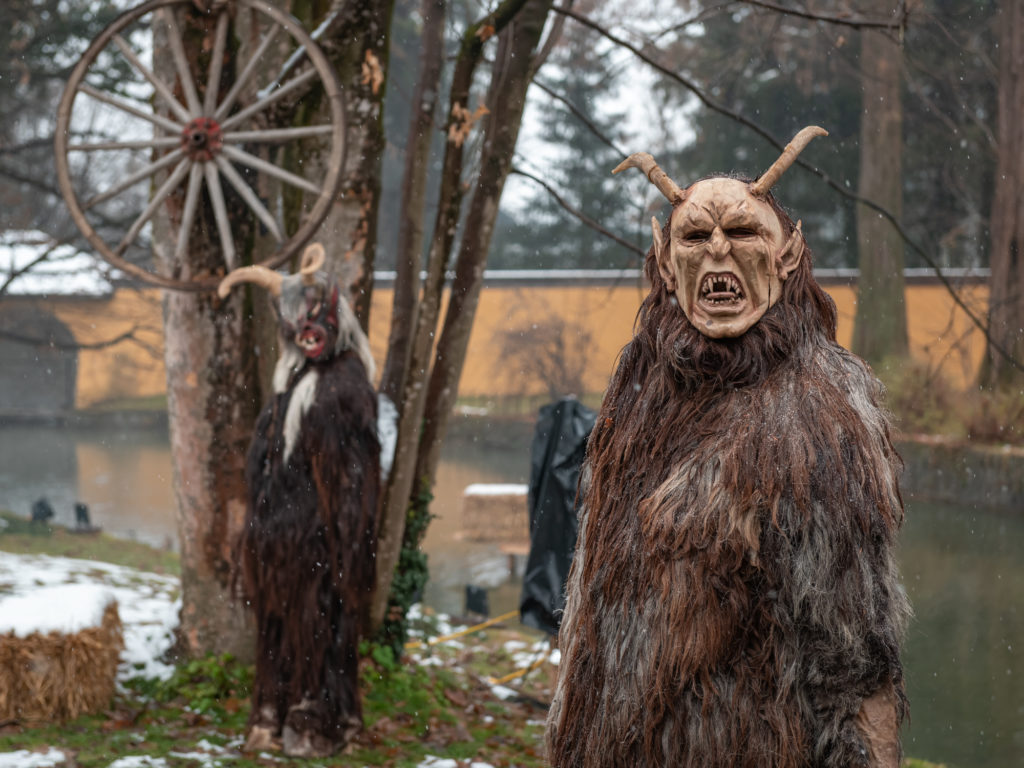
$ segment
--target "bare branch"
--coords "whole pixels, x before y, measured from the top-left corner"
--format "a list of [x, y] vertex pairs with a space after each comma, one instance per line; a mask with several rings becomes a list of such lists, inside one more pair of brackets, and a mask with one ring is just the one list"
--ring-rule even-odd
[[642, 259], [646, 256], [646, 252], [600, 225], [599, 223], [588, 217], [565, 200], [548, 184], [536, 176], [513, 165], [510, 172], [527, 178], [538, 184], [564, 209], [575, 217], [585, 225], [637, 255]]
[[10, 272], [2, 284], [0, 284], [0, 297], [7, 293], [12, 283], [19, 278], [28, 273], [38, 265], [48, 260], [49, 257], [58, 246], [55, 244], [30, 261], [20, 268], [14, 269]]
[[124, 342], [130, 342], [138, 345], [155, 357], [161, 357], [162, 353], [159, 349], [137, 337], [138, 331], [146, 329], [135, 324], [131, 329], [111, 338], [96, 342], [61, 342], [45, 337], [34, 337], [0, 329], [0, 338], [5, 339], [30, 346], [51, 348], [63, 351], [90, 351], [108, 348]]
[[532, 84], [554, 99], [565, 105], [568, 110], [597, 138], [603, 143], [614, 150], [624, 158], [629, 154], [617, 145], [597, 128], [597, 127], [585, 114], [565, 97], [557, 93], [541, 82], [534, 80]]
[[785, 7], [766, 0], [737, 0], [737, 2], [762, 8], [779, 13], [809, 20], [850, 27], [856, 29], [883, 29], [901, 33], [905, 28], [909, 12], [905, 3], [901, 3], [895, 19], [889, 20], [876, 20], [845, 15], [822, 13]]

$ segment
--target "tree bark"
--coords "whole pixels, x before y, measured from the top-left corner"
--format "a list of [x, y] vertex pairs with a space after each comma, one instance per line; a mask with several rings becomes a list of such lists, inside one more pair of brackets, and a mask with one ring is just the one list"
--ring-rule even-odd
[[427, 478], [431, 487], [436, 474], [441, 444], [458, 391], [458, 383], [465, 360], [502, 191], [510, 169], [526, 102], [526, 95], [534, 70], [534, 58], [552, 2], [548, 0], [529, 0], [510, 26], [502, 32], [486, 103], [491, 111], [487, 118], [479, 175], [469, 209], [457, 260], [450, 298], [430, 377], [416, 476]]
[[[260, 331], [260, 317], [277, 327], [272, 312], [265, 311], [263, 295], [238, 290], [222, 303], [211, 295], [168, 292], [164, 299], [168, 408], [182, 569], [181, 651], [190, 656], [228, 652], [244, 657], [251, 655], [251, 625], [243, 606], [233, 599], [234, 547], [245, 516], [244, 464], [255, 419], [265, 398], [260, 383], [260, 360], [265, 377], [272, 363], [267, 334]], [[385, 62], [392, 0], [337, 1], [320, 42], [339, 71], [346, 97], [348, 151], [342, 198], [319, 232], [341, 272], [341, 262], [355, 266], [347, 272], [364, 325], [368, 318], [383, 133], [381, 115], [384, 87], [383, 68], [374, 69], [374, 63]], [[200, 207], [200, 219], [183, 264], [172, 264], [169, 254], [159, 254], [167, 273], [217, 273], [225, 268], [209, 203]], [[247, 210], [230, 210], [234, 239], [243, 262], [251, 262], [255, 254], [265, 255], [275, 247], [252, 233]], [[315, 115], [315, 88], [297, 110], [273, 116], [284, 125], [309, 123]], [[313, 29], [327, 11], [324, 4], [294, 2], [291, 7]], [[158, 222], [155, 242], [167, 244], [175, 230], [173, 202], [168, 221]], [[202, 34], [185, 39], [192, 66], [202, 54]], [[235, 18], [241, 45], [252, 44], [255, 35], [247, 33], [248, 18]], [[269, 54], [265, 63], [267, 73], [274, 72], [282, 60]], [[194, 27], [202, 29], [204, 15], [192, 11]], [[303, 160], [314, 164], [317, 147], [310, 147]], [[230, 65], [220, 87], [230, 87]], [[158, 66], [170, 58], [157, 56]]]
[[[163, 313], [169, 425], [181, 568], [182, 600], [177, 649], [189, 658], [228, 651], [241, 658], [252, 658], [252, 629], [242, 605], [233, 598], [233, 543], [243, 524], [246, 501], [243, 473], [251, 428], [261, 403], [258, 367], [252, 354], [253, 330], [242, 293], [221, 302], [212, 294], [165, 291], [163, 298]], [[182, 197], [172, 197], [154, 220], [154, 252], [164, 274], [178, 277], [223, 271], [224, 263], [211, 206], [200, 206], [187, 253], [180, 264], [173, 259], [174, 234], [180, 223]], [[186, 52], [193, 73], [212, 26], [204, 15], [192, 11], [183, 27]], [[235, 198], [227, 198], [236, 243], [251, 241], [247, 215]], [[167, 41], [159, 27], [155, 32], [155, 68], [171, 67]]]
[[[991, 339], [981, 371], [981, 382], [987, 386], [1004, 390], [1019, 389], [1024, 382], [1024, 373], [1018, 365], [1024, 362], [1024, 0], [1003, 0], [999, 13], [1000, 44], [997, 139], [997, 161], [991, 219], [989, 328]], [[1015, 365], [994, 349], [992, 341], [1019, 363]]]
[[529, 0], [505, 0], [494, 11], [466, 29], [456, 61], [450, 93], [446, 132], [448, 136], [441, 176], [438, 210], [427, 260], [426, 277], [423, 287], [402, 395], [402, 411], [399, 421], [395, 456], [384, 495], [383, 510], [378, 538], [377, 579], [371, 615], [372, 626], [378, 626], [384, 617], [395, 567], [400, 552], [409, 500], [415, 484], [420, 428], [424, 407], [427, 371], [439, 315], [445, 269], [457, 228], [463, 193], [461, 176], [464, 158], [463, 141], [457, 137], [457, 129], [465, 124], [474, 72], [482, 57], [484, 42], [495, 32], [504, 28]]
[[[364, 331], [368, 330], [377, 234], [377, 212], [381, 195], [380, 169], [385, 143], [383, 120], [383, 101], [386, 88], [391, 17], [395, 0], [333, 0], [329, 3], [292, 0], [292, 11], [308, 29], [315, 29], [327, 19], [319, 39], [320, 45], [335, 67], [342, 89], [346, 118], [346, 154], [340, 194], [317, 237], [325, 247], [328, 268], [348, 289], [355, 313]], [[302, 161], [306, 165], [318, 157], [316, 142], [311, 140], [311, 151]], [[313, 124], [318, 119], [310, 114], [296, 124]]]
[[167, 291], [164, 296], [165, 357], [175, 498], [181, 555], [182, 605], [178, 645], [187, 656], [229, 652], [241, 658], [251, 658], [251, 624], [242, 605], [232, 596], [233, 544], [244, 521], [246, 498], [243, 473], [253, 423], [261, 402], [255, 361], [250, 352], [250, 329], [243, 310], [244, 296], [240, 293], [223, 305], [210, 295]]
[[[902, 146], [901, 49], [886, 33], [865, 29], [861, 34], [861, 60], [863, 91], [860, 134], [859, 194], [887, 209], [899, 220], [902, 215], [902, 186], [901, 163]], [[857, 229], [860, 272], [853, 342], [853, 351], [875, 366], [889, 358], [905, 356], [908, 350], [903, 270], [904, 266], [903, 242], [898, 232], [876, 212], [860, 204], [857, 208]]]
[[424, 21], [421, 37], [420, 74], [413, 96], [413, 108], [405, 151], [400, 219], [396, 255], [396, 274], [387, 357], [379, 389], [394, 402], [400, 414], [403, 406], [400, 397], [407, 373], [416, 316], [424, 227], [424, 206], [431, 142], [434, 131], [434, 117], [439, 94], [444, 48], [445, 0], [423, 0], [421, 11]]

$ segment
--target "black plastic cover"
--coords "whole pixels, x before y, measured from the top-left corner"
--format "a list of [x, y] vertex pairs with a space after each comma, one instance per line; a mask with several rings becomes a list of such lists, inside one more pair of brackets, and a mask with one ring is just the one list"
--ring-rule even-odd
[[557, 634], [565, 601], [565, 586], [574, 552], [578, 527], [576, 503], [577, 484], [586, 449], [586, 441], [595, 423], [596, 413], [574, 399], [565, 399], [541, 408], [531, 447], [531, 468], [528, 495], [528, 502], [531, 545], [524, 576], [519, 615], [523, 623], [553, 635]]

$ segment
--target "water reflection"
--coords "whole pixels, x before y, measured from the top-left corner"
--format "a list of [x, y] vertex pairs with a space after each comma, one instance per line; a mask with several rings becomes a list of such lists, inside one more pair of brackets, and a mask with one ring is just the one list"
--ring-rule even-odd
[[901, 554], [904, 577], [916, 614], [908, 636], [905, 654], [912, 721], [903, 738], [907, 754], [965, 768], [1024, 766], [1024, 665], [1019, 660], [1024, 649], [1024, 525], [1019, 509], [1002, 513], [944, 505], [910, 503]]
[[[994, 511], [910, 501], [901, 550], [902, 571], [916, 614], [910, 630], [905, 655], [912, 719], [903, 736], [906, 754], [961, 768], [995, 768], [1024, 765], [1024, 666], [1017, 661], [1024, 648], [1024, 523], [1019, 510]], [[79, 499], [90, 505], [94, 523], [113, 533], [171, 547], [176, 540], [167, 434], [134, 430], [90, 433], [34, 427], [0, 428], [0, 506], [27, 515], [34, 499], [47, 495], [57, 513], [57, 522], [73, 524], [72, 504]], [[462, 489], [473, 483], [528, 481], [530, 423], [487, 425], [457, 419], [442, 458], [433, 508], [435, 516], [423, 545], [430, 558], [431, 578], [424, 601], [442, 612], [457, 613], [463, 609], [464, 587], [468, 582], [489, 588], [492, 614], [502, 613], [518, 606], [519, 574], [509, 574], [509, 558], [492, 545], [460, 541]]]

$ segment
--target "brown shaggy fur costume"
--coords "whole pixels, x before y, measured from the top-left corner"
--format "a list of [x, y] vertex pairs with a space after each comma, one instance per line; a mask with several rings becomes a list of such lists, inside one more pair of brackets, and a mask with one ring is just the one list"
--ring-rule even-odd
[[[888, 418], [880, 406], [881, 386], [862, 361], [835, 344], [836, 307], [813, 279], [809, 250], [783, 285], [783, 296], [751, 329], [737, 339], [707, 339], [686, 319], [659, 273], [652, 248], [645, 263], [652, 289], [639, 311], [635, 336], [623, 352], [589, 443], [581, 487], [581, 527], [560, 636], [563, 657], [549, 719], [548, 752], [554, 766], [796, 767], [889, 765], [899, 754], [894, 731], [906, 711], [899, 645], [910, 610], [894, 563], [894, 538], [904, 515], [897, 482], [901, 463], [891, 443]], [[879, 718], [892, 732], [887, 755], [878, 755], [868, 733]], [[768, 196], [788, 238], [795, 225]]]

